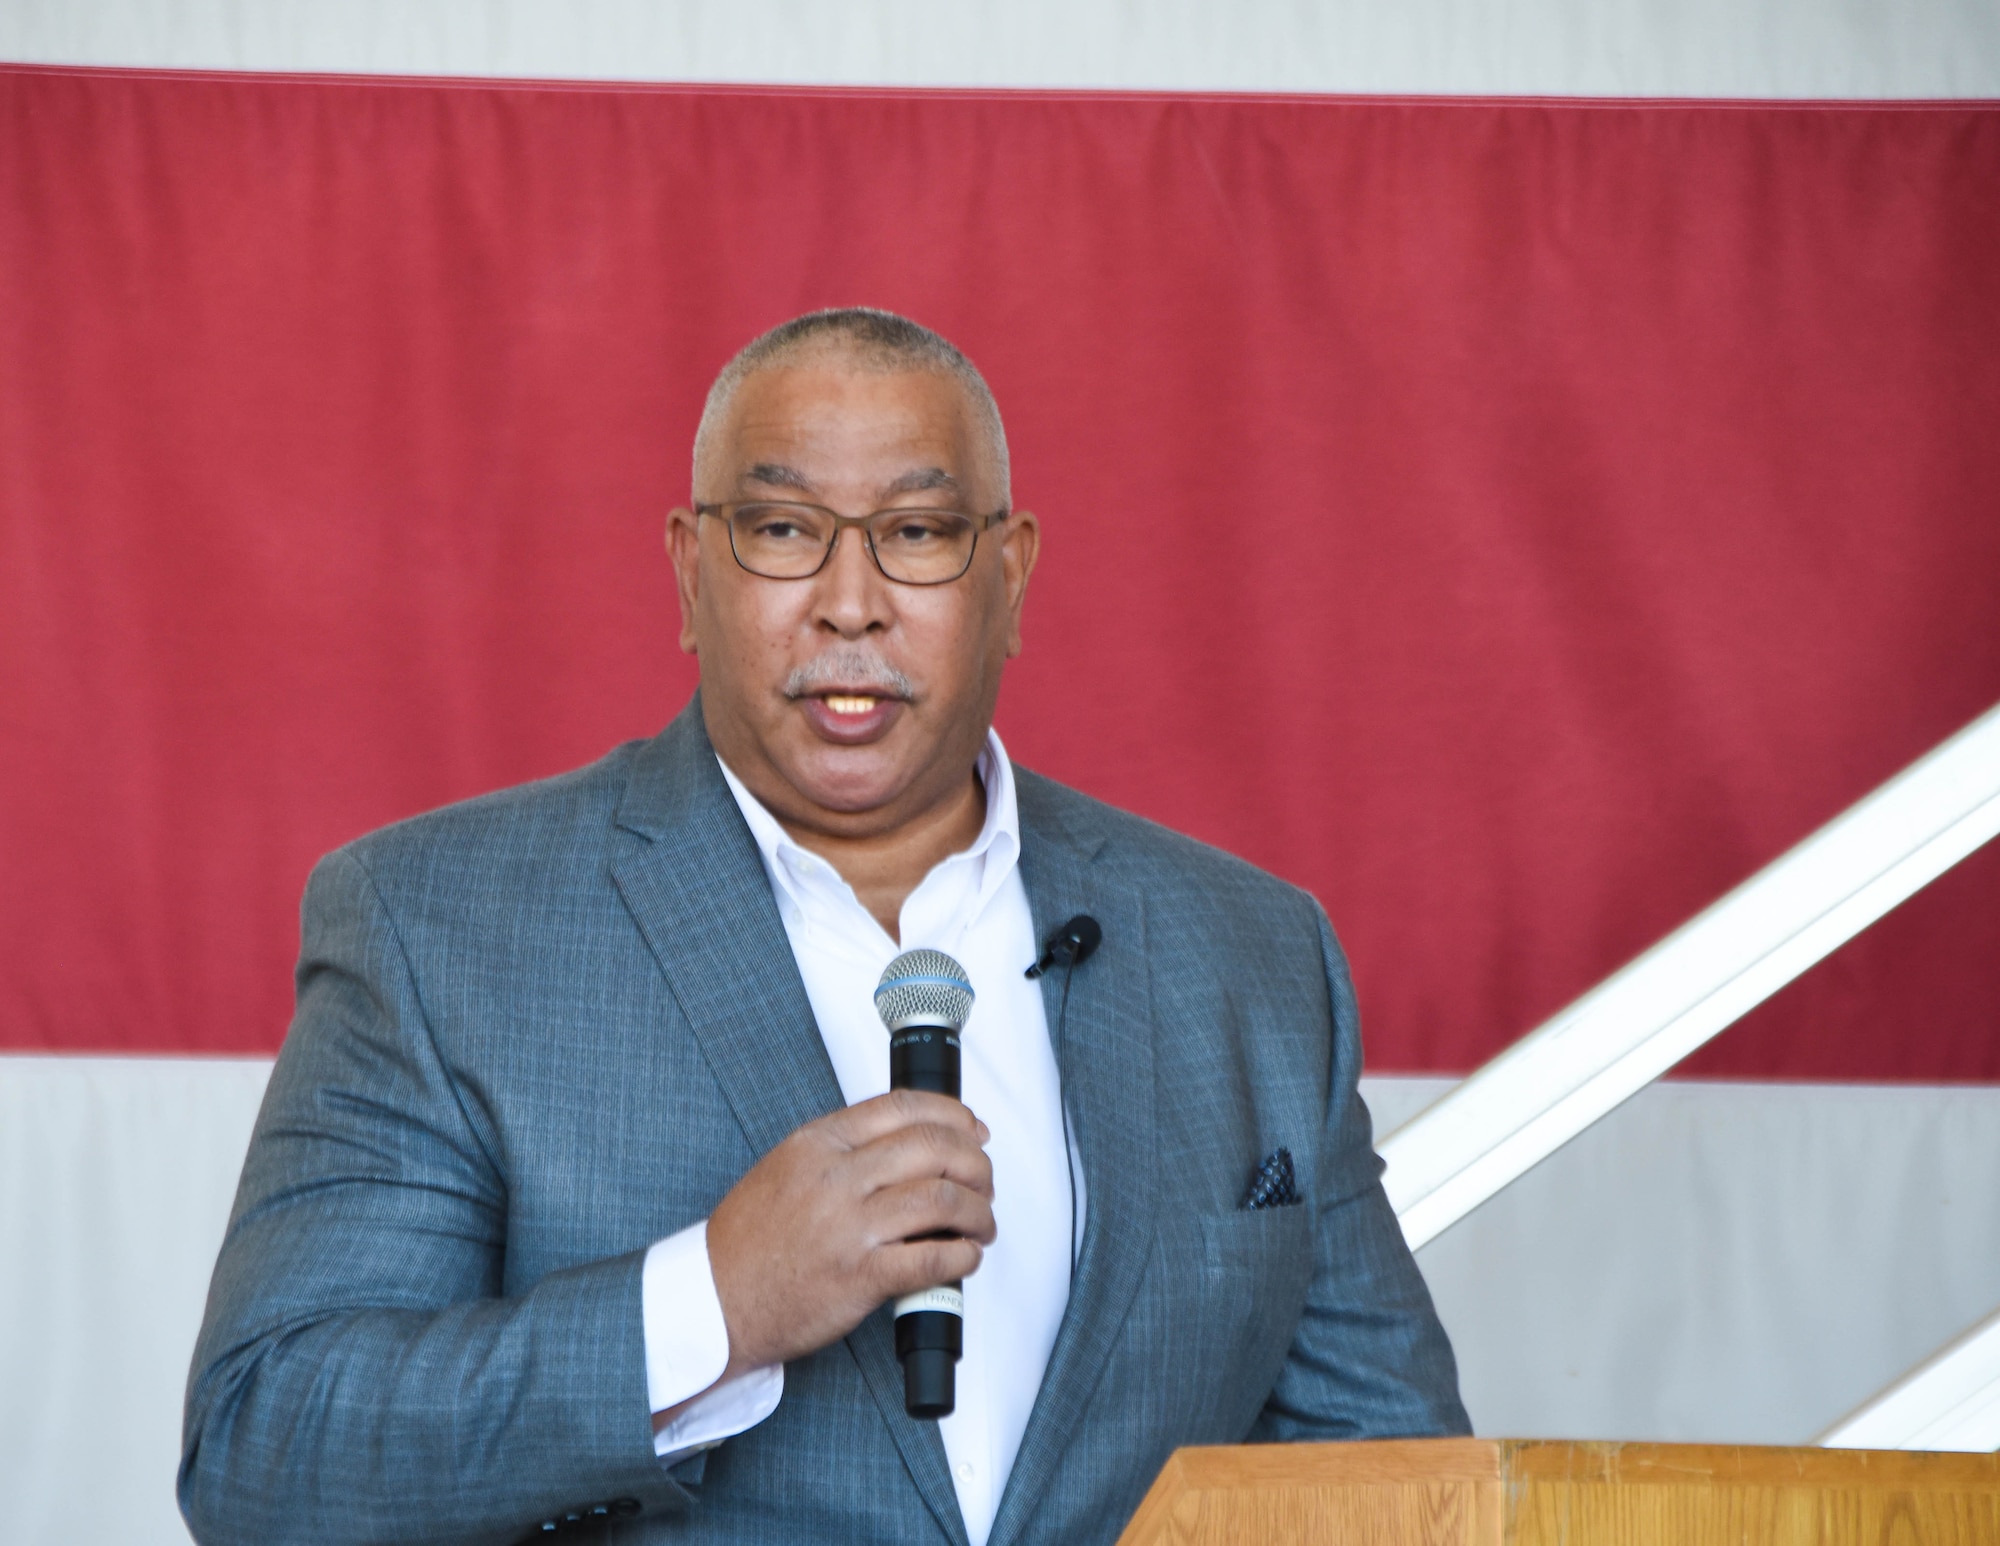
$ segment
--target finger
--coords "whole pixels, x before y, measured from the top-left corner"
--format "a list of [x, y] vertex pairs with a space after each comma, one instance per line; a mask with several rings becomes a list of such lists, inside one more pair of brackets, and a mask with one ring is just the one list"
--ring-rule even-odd
[[929, 1178], [880, 1189], [866, 1200], [861, 1211], [867, 1233], [877, 1246], [937, 1234], [963, 1237], [985, 1244], [995, 1239], [997, 1227], [989, 1200], [983, 1195], [943, 1178]]
[[884, 1300], [973, 1276], [983, 1259], [983, 1248], [968, 1239], [893, 1243], [879, 1248], [872, 1259], [872, 1281], [876, 1291]]
[[856, 1146], [907, 1126], [928, 1124], [954, 1128], [974, 1135], [982, 1144], [991, 1134], [959, 1099], [931, 1092], [914, 1090], [894, 1090], [846, 1108], [829, 1119], [838, 1132]]
[[983, 1144], [990, 1136], [989, 1130], [957, 1099], [930, 1092], [911, 1090], [894, 1090], [818, 1119], [828, 1133], [850, 1147], [857, 1147], [903, 1127], [924, 1123], [959, 1129], [975, 1136], [976, 1141]]
[[945, 1178], [990, 1198], [993, 1192], [991, 1158], [962, 1130], [924, 1123], [894, 1130], [850, 1152], [843, 1162], [856, 1186], [863, 1192], [927, 1178]]

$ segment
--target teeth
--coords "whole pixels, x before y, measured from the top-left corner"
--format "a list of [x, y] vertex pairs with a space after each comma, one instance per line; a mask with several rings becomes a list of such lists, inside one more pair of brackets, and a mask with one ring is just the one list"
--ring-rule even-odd
[[873, 709], [879, 700], [872, 696], [840, 695], [828, 694], [824, 700], [828, 708], [836, 714], [849, 715], [865, 714]]

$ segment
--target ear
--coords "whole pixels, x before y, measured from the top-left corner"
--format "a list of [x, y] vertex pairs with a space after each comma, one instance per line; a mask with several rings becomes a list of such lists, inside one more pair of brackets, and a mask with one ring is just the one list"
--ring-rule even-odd
[[1040, 541], [1039, 522], [1031, 511], [1018, 510], [1011, 513], [1004, 524], [1001, 544], [1003, 577], [1006, 593], [1008, 621], [1007, 642], [1007, 658], [1019, 656], [1022, 650], [1021, 623], [1028, 583], [1038, 557]]
[[665, 546], [675, 572], [681, 617], [679, 644], [684, 653], [698, 654], [696, 620], [698, 615], [700, 538], [699, 518], [691, 508], [677, 506], [668, 515], [665, 532]]

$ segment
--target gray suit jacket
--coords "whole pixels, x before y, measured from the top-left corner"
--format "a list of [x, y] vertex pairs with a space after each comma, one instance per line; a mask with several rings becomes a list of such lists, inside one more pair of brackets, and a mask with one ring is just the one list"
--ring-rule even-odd
[[[577, 772], [432, 813], [363, 838], [323, 860], [307, 889], [296, 1013], [253, 1137], [190, 1376], [179, 1497], [201, 1542], [492, 1541], [561, 1537], [567, 1514], [623, 1541], [965, 1542], [937, 1425], [906, 1417], [886, 1308], [838, 1343], [787, 1367], [782, 1404], [763, 1424], [670, 1471], [653, 1456], [642, 1346], [639, 1278], [646, 1245], [704, 1217], [760, 1154], [842, 1101], [757, 853], [711, 753], [695, 701], [666, 731]], [[1465, 1432], [1452, 1354], [1384, 1197], [1356, 1080], [1361, 1056], [1348, 970], [1317, 904], [1248, 865], [1023, 771], [1018, 781], [1024, 879], [1038, 931], [1086, 910], [1103, 923], [1103, 947], [1073, 978], [1065, 1085], [1091, 1202], [1075, 1287], [991, 1535], [992, 1543], [1113, 1540], [1171, 1449], [1182, 1444]], [[1302, 1206], [1240, 1210], [1253, 1167], [1280, 1145], [1296, 1156]]]

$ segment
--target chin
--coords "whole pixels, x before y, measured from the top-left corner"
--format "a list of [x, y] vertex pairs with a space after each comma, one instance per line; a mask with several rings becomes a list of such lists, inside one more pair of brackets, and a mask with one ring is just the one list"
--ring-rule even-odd
[[873, 747], [840, 748], [821, 746], [812, 750], [790, 771], [790, 780], [801, 795], [819, 808], [845, 815], [861, 815], [888, 805], [907, 790], [911, 781], [905, 769]]

